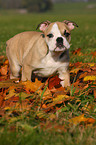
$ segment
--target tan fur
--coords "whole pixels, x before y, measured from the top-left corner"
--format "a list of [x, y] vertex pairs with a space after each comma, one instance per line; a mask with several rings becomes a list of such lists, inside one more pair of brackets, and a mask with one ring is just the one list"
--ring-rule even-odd
[[[69, 59], [69, 54], [68, 49], [65, 53], [63, 58], [59, 60], [59, 56], [60, 56], [62, 52], [49, 52], [47, 55], [48, 49], [48, 47], [45, 41], [45, 38], [42, 37], [42, 33], [41, 32], [37, 32], [33, 31], [35, 32], [25, 32], [18, 34], [9, 40], [7, 42], [6, 52], [9, 62], [11, 71], [10, 78], [11, 79], [17, 78], [19, 75], [19, 73], [22, 66], [22, 81], [31, 80], [31, 74], [36, 71], [37, 74], [43, 76], [49, 76], [50, 74], [58, 71], [59, 77], [62, 80], [61, 83], [63, 87], [70, 86], [70, 76], [68, 71]], [[64, 23], [58, 22], [57, 23], [61, 33], [64, 33], [65, 28], [66, 29], [69, 31], [67, 27]], [[54, 24], [55, 23], [51, 23], [47, 29], [44, 32], [45, 35], [49, 35], [48, 34], [52, 28], [52, 27]]]

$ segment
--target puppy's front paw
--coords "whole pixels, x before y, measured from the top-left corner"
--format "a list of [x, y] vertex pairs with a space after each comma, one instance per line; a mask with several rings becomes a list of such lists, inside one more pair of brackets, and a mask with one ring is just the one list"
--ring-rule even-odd
[[59, 78], [61, 79], [60, 85], [61, 83], [62, 87], [66, 87], [70, 86], [70, 75], [68, 71], [64, 72], [60, 72], [59, 74]]
[[61, 87], [66, 87], [70, 86], [70, 81], [66, 82], [65, 81], [61, 81], [60, 84], [63, 86]]

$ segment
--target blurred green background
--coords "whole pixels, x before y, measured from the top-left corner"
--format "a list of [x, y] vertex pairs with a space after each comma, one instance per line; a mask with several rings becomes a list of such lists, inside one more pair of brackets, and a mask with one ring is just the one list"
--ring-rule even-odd
[[[91, 54], [91, 52], [92, 52], [96, 51], [96, 2], [94, 1], [90, 1], [86, 2], [82, 1], [76, 2], [75, 0], [74, 2], [71, 0], [71, 1], [64, 2], [66, 1], [60, 2], [61, 1], [57, 2], [50, 1], [51, 6], [47, 9], [42, 11], [32, 11], [30, 12], [27, 7], [23, 6], [23, 9], [22, 7], [8, 8], [10, 7], [1, 7], [0, 12], [0, 55], [6, 55], [5, 49], [6, 45], [6, 41], [18, 33], [25, 31], [35, 31], [38, 24], [43, 21], [48, 20], [53, 22], [54, 21], [62, 21], [66, 19], [67, 20], [71, 20], [75, 22], [79, 25], [79, 27], [73, 30], [71, 36], [72, 34], [70, 53], [71, 62], [75, 62], [79, 61], [86, 62], [96, 62], [96, 58], [93, 58]], [[83, 55], [79, 56], [80, 57], [76, 56], [75, 57], [72, 55], [72, 51], [77, 49], [80, 48]], [[45, 8], [46, 4], [41, 7]], [[30, 0], [31, 2], [34, 0]], [[16, 6], [15, 2], [13, 5], [15, 4]]]

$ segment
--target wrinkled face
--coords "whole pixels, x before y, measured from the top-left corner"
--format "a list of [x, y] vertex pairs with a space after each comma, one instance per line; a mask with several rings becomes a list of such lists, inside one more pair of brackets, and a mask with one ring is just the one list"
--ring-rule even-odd
[[58, 23], [51, 24], [45, 32], [44, 35], [45, 33], [45, 39], [50, 51], [54, 51], [58, 52], [61, 51], [65, 51], [65, 50], [70, 48], [69, 39], [70, 41], [70, 31], [66, 28], [68, 27], [64, 27], [66, 26], [62, 23], [56, 22]]

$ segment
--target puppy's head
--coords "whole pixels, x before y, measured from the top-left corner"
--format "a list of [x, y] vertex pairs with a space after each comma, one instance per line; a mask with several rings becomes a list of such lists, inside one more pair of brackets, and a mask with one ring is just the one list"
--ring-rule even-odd
[[55, 22], [51, 23], [50, 21], [46, 21], [39, 24], [37, 28], [41, 29], [39, 30], [43, 32], [43, 37], [44, 37], [47, 44], [49, 48], [49, 51], [53, 51], [58, 52], [63, 51], [70, 48], [70, 44], [69, 43], [71, 39], [71, 32], [74, 28], [74, 26], [78, 27], [79, 26], [75, 23], [71, 21], [64, 20], [63, 22]]

